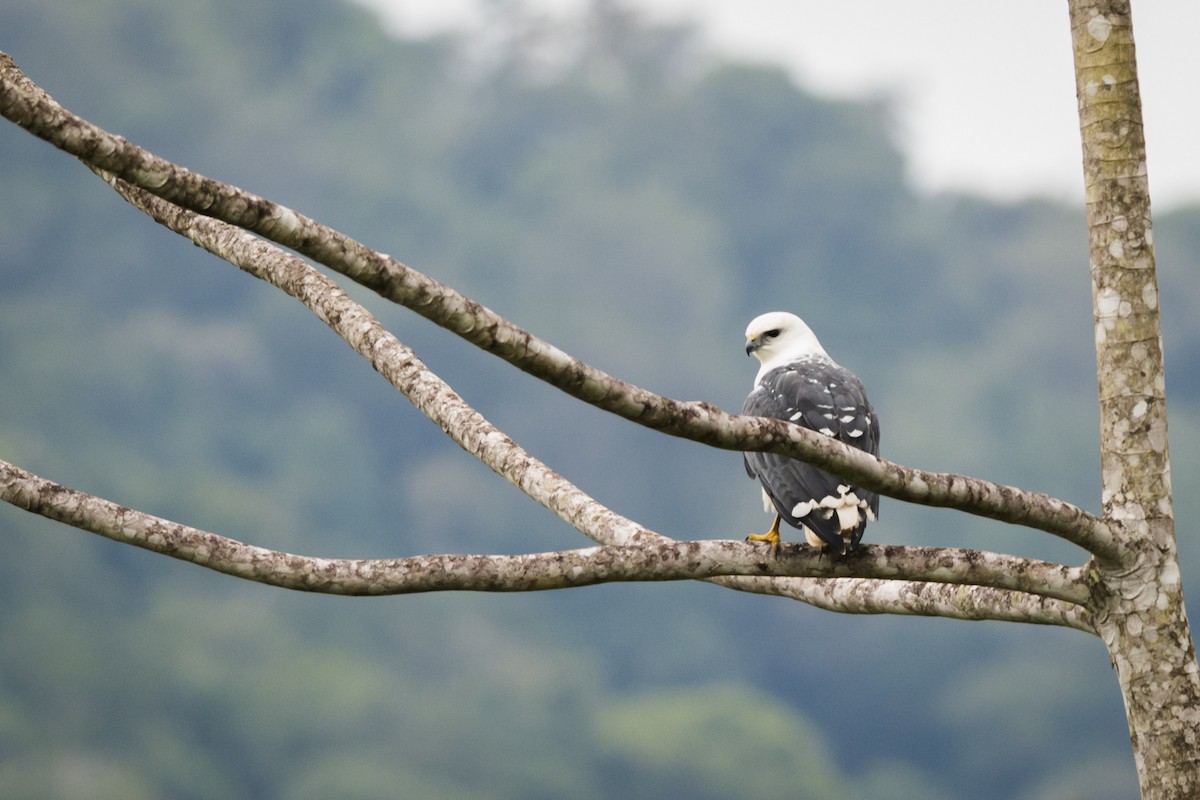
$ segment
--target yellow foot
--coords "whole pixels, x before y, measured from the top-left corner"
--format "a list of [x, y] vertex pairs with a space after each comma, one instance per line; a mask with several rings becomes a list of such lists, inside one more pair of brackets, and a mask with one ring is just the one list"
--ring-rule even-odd
[[781, 537], [778, 531], [773, 530], [766, 533], [758, 534], [750, 534], [746, 536], [746, 541], [762, 541], [771, 542], [773, 546], [778, 546], [781, 541]]
[[745, 541], [750, 542], [770, 542], [770, 555], [774, 556], [777, 552], [781, 543], [781, 537], [779, 531], [780, 517], [776, 515], [774, 522], [769, 531], [761, 534], [751, 534], [747, 535]]

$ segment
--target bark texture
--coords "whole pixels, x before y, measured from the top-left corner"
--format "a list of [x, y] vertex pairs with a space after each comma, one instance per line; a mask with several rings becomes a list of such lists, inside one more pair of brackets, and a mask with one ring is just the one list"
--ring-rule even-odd
[[1129, 2], [1071, 0], [1070, 11], [1082, 140], [1099, 389], [1103, 516], [1114, 530], [1121, 552], [1120, 564], [1100, 564], [1094, 610], [1096, 626], [1112, 657], [1123, 694], [1143, 798], [1194, 798], [1200, 796], [1200, 681], [1183, 599], [1172, 510], [1163, 355], [1143, 129]]

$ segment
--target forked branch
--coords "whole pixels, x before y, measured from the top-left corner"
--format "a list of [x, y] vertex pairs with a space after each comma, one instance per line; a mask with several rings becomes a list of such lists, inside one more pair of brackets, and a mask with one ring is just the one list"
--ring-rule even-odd
[[[179, 208], [102, 172], [121, 195], [163, 225], [302, 302], [460, 444], [533, 498], [606, 547], [514, 557], [442, 555], [372, 561], [314, 559], [267, 550], [129, 510], [8, 467], [10, 502], [95, 532], [231, 574], [291, 588], [338, 593], [375, 594], [461, 589], [516, 591], [556, 588], [619, 580], [676, 580], [726, 576], [719, 582], [729, 587], [785, 595], [827, 607], [864, 613], [917, 613], [973, 619], [1012, 619], [1088, 629], [1079, 605], [1087, 602], [1088, 590], [1079, 569], [1001, 554], [945, 548], [866, 547], [848, 558], [834, 561], [800, 545], [788, 545], [780, 556], [764, 561], [761, 549], [730, 541], [680, 542], [661, 537], [611, 512], [540, 462], [488, 422], [427, 369], [367, 311], [307, 263], [239, 229]], [[926, 583], [960, 583], [955, 590], [926, 587]], [[836, 582], [798, 579], [812, 576], [837, 577]]]
[[572, 357], [439, 282], [286, 207], [175, 165], [91, 124], [60, 106], [23, 74], [7, 55], [0, 54], [0, 114], [95, 168], [107, 171], [176, 205], [253, 232], [311, 258], [452, 331], [472, 343], [581, 400], [645, 426], [673, 435], [730, 450], [763, 450], [803, 459], [889, 497], [925, 505], [946, 507], [1046, 531], [1083, 547], [1107, 564], [1118, 564], [1127, 554], [1103, 520], [1059, 499], [970, 477], [914, 469], [875, 458], [828, 438], [783, 421], [730, 415], [707, 403], [676, 401], [631, 385]]

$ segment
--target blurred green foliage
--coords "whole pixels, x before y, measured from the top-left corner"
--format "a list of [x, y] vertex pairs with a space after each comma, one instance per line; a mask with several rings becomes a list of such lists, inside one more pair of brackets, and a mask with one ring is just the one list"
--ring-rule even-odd
[[[1095, 395], [1085, 229], [1080, 210], [1037, 200], [1004, 205], [964, 196], [919, 196], [906, 184], [886, 105], [815, 98], [769, 67], [725, 63], [702, 51], [683, 26], [651, 25], [611, 3], [597, 3], [569, 30], [547, 31], [515, 4], [500, 4], [492, 39], [391, 40], [367, 11], [327, 0], [282, 3], [0, 0], [0, 46], [68, 108], [163, 155], [300, 209], [443, 280], [588, 361], [659, 392], [737, 409], [755, 371], [740, 350], [745, 320], [773, 307], [807, 317], [829, 350], [863, 377], [884, 420], [883, 453], [898, 461], [1012, 482], [1096, 508]], [[973, 798], [1130, 797], [1136, 787], [1117, 688], [1100, 644], [1070, 631], [908, 619], [846, 617], [706, 586], [610, 586], [536, 596], [463, 595], [350, 600], [267, 590], [83, 534], [0, 507], [0, 784], [11, 797], [546, 798], [649, 797]], [[0, 129], [0, 455], [45, 476], [146, 510], [258, 544], [317, 555], [372, 558], [434, 551], [521, 552], [583, 544], [578, 536], [461, 453], [299, 306], [152, 225], [71, 160], [9, 125]], [[503, 429], [601, 500], [667, 534], [686, 538], [737, 537], [765, 522], [738, 458], [638, 430], [570, 401], [408, 314], [357, 292], [402, 339]], [[1199, 300], [1200, 213], [1182, 209], [1157, 220], [1179, 519], [1196, 519], [1200, 334], [1190, 313]], [[1035, 533], [887, 502], [870, 540], [974, 546], [1079, 562], [1080, 553]], [[1186, 580], [1200, 573], [1200, 559], [1182, 538]]]

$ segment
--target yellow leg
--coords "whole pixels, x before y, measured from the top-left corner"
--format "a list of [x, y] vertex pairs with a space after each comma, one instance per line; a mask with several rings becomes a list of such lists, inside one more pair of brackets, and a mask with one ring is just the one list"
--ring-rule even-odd
[[770, 543], [770, 552], [773, 556], [779, 548], [781, 541], [781, 537], [779, 531], [779, 527], [781, 520], [781, 516], [776, 513], [772, 526], [768, 532], [760, 534], [749, 534], [746, 538], [746, 542], [757, 541], [764, 541]]

